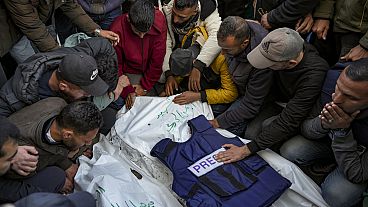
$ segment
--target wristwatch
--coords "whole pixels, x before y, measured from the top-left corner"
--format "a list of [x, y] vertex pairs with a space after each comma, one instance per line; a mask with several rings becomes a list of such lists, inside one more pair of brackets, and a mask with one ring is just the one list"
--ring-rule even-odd
[[101, 33], [101, 29], [98, 28], [94, 30], [94, 33], [96, 37], [99, 37]]

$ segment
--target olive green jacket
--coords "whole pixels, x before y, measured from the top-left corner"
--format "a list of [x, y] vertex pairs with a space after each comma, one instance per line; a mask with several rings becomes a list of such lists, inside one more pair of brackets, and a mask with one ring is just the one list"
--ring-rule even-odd
[[368, 0], [321, 0], [319, 5], [316, 9], [313, 16], [316, 18], [329, 19], [334, 21], [334, 32], [344, 33], [351, 32], [361, 33], [365, 35], [360, 39], [359, 44], [366, 49], [368, 49]]
[[8, 52], [12, 45], [16, 43], [20, 36], [20, 32], [27, 36], [37, 47], [42, 52], [50, 51], [59, 47], [57, 43], [47, 30], [45, 23], [49, 20], [56, 9], [60, 8], [63, 12], [79, 29], [88, 34], [93, 34], [94, 30], [99, 27], [85, 12], [81, 7], [76, 0], [2, 0], [0, 3], [0, 28], [6, 28], [7, 31], [17, 31], [19, 32], [4, 34], [1, 30], [0, 53], [0, 57]]

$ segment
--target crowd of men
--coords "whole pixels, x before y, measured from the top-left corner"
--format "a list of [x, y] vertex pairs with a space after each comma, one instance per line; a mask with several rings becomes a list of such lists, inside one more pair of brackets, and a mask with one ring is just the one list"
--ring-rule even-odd
[[[368, 178], [368, 0], [190, 0], [116, 0], [110, 1], [70, 0], [2, 0], [0, 4], [0, 93], [0, 203], [14, 203], [18, 207], [34, 201], [36, 205], [56, 205], [55, 202], [78, 205], [82, 199], [94, 206], [93, 196], [85, 193], [72, 194], [74, 188], [74, 177], [78, 169], [76, 159], [82, 155], [92, 157], [91, 146], [99, 140], [99, 134], [108, 134], [115, 121], [117, 112], [125, 105], [127, 109], [133, 108], [136, 96], [169, 96], [179, 94], [172, 100], [176, 104], [182, 105], [197, 101], [208, 102], [215, 116], [210, 122], [214, 128], [222, 128], [252, 141], [241, 147], [229, 144], [223, 146], [228, 149], [216, 155], [216, 160], [227, 163], [235, 162], [266, 148], [272, 149], [299, 166], [320, 184], [323, 198], [331, 206], [350, 206], [359, 205], [367, 188]], [[314, 174], [322, 174], [319, 182], [314, 178]], [[71, 194], [66, 197], [56, 193]]]

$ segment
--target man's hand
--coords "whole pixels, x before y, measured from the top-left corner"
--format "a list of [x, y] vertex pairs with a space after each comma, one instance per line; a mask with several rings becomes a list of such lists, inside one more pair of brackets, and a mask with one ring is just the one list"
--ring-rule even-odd
[[311, 29], [313, 25], [313, 18], [311, 13], [307, 14], [304, 18], [299, 19], [296, 25], [295, 30], [301, 34], [305, 34], [309, 32]]
[[146, 90], [143, 89], [141, 85], [133, 85], [134, 89], [135, 87], [135, 92], [137, 95], [138, 96], [145, 96], [147, 94]]
[[83, 155], [90, 159], [92, 159], [93, 155], [93, 152], [91, 148], [87, 148], [83, 153]]
[[74, 180], [74, 177], [76, 174], [79, 166], [76, 164], [72, 164], [66, 171], [65, 169], [66, 176], [68, 179], [73, 180]]
[[168, 76], [165, 84], [165, 90], [166, 96], [169, 96], [174, 95], [174, 90], [178, 90], [178, 84], [173, 76]]
[[368, 56], [368, 51], [359, 45], [350, 50], [345, 56], [341, 57], [342, 60], [349, 61], [356, 61], [363, 58], [367, 58]]
[[120, 40], [118, 35], [115, 33], [111, 31], [105, 30], [101, 30], [100, 34], [99, 34], [100, 36], [105, 38], [109, 40], [110, 40], [113, 45], [114, 46], [115, 46], [119, 43], [119, 39]]
[[219, 124], [217, 120], [218, 119], [212, 119], [214, 120], [209, 120], [209, 122], [212, 126], [214, 128], [220, 128]]
[[25, 176], [29, 175], [32, 172], [36, 170], [38, 161], [38, 151], [32, 146], [18, 146], [18, 151], [15, 157], [13, 158], [12, 162], [12, 166], [11, 168], [20, 175]]
[[136, 94], [134, 93], [130, 93], [127, 97], [125, 103], [126, 107], [128, 110], [131, 109], [134, 103], [136, 96]]
[[321, 39], [326, 40], [328, 31], [329, 30], [330, 20], [322, 19], [316, 19], [312, 28], [312, 31], [316, 33], [318, 39]]
[[267, 17], [268, 19], [268, 15], [267, 13], [262, 15], [260, 24], [266, 29], [268, 30], [272, 28], [270, 24], [269, 25], [268, 21]]
[[68, 156], [69, 159], [71, 159], [79, 152], [80, 148], [77, 149], [69, 151]]
[[119, 77], [118, 81], [117, 86], [113, 93], [114, 93], [114, 100], [116, 101], [119, 97], [123, 90], [126, 86], [130, 85], [130, 82], [128, 77], [124, 75], [123, 75]]
[[191, 91], [199, 92], [201, 89], [200, 83], [201, 73], [198, 68], [193, 68], [190, 73], [188, 85], [188, 89]]
[[321, 120], [322, 126], [326, 129], [338, 129], [342, 128], [344, 129], [349, 128], [352, 121], [353, 121], [360, 111], [355, 112], [350, 115], [345, 112], [338, 106], [332, 102], [325, 105], [319, 116]]
[[60, 193], [64, 194], [68, 194], [72, 193], [72, 192], [74, 188], [74, 182], [71, 180], [67, 178], [65, 179], [65, 183], [63, 187], [60, 191]]
[[226, 164], [238, 161], [243, 159], [251, 154], [250, 150], [248, 149], [247, 145], [245, 145], [241, 147], [231, 144], [226, 144], [221, 147], [228, 148], [226, 151], [223, 151], [215, 155], [215, 159], [219, 162], [223, 162]]
[[177, 96], [173, 99], [173, 102], [176, 104], [182, 105], [187, 104], [200, 100], [201, 96], [199, 92], [187, 91], [186, 91], [181, 94]]

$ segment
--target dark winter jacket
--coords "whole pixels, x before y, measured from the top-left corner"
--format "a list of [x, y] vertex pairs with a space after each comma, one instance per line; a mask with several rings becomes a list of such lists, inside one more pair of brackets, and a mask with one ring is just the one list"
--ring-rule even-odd
[[268, 126], [264, 128], [258, 137], [255, 137], [253, 141], [247, 144], [251, 152], [255, 152], [261, 149], [265, 149], [290, 138], [298, 133], [300, 125], [307, 117], [316, 101], [319, 97], [326, 73], [329, 67], [326, 61], [320, 57], [315, 48], [311, 45], [305, 43], [304, 57], [298, 65], [291, 69], [282, 70], [275, 72], [275, 78], [273, 90], [270, 96], [276, 101], [287, 103], [286, 106], [278, 117]]
[[[0, 3], [5, 5], [7, 10], [8, 15], [0, 14], [0, 18], [12, 18], [10, 19], [0, 19], [0, 28], [9, 28], [12, 32], [16, 27], [33, 42], [41, 52], [51, 51], [59, 47], [57, 43], [47, 30], [45, 23], [49, 20], [56, 9], [60, 8], [67, 17], [84, 32], [89, 34], [93, 34], [94, 30], [99, 27], [84, 11], [77, 2], [76, 0], [21, 0], [2, 0]], [[0, 56], [8, 52], [12, 45], [15, 44], [18, 39], [19, 33], [14, 33], [14, 35], [9, 36], [5, 39], [1, 39], [0, 44]]]
[[307, 14], [313, 12], [313, 10], [318, 4], [320, 0], [255, 0], [256, 7], [254, 9], [254, 18], [259, 21], [260, 21], [263, 13], [268, 13], [268, 21], [272, 28], [273, 29], [284, 27], [288, 27], [295, 30], [296, 23]]
[[367, 50], [368, 50], [368, 0], [321, 0], [320, 4], [316, 9], [313, 16], [316, 18], [325, 19], [329, 19], [334, 21], [333, 28], [334, 32], [344, 33], [353, 32], [358, 33], [362, 33], [364, 36], [360, 39], [359, 44]]
[[367, 141], [368, 133], [368, 109], [362, 110], [352, 122], [349, 129], [345, 132], [341, 133], [322, 128], [321, 120], [318, 116], [323, 108], [324, 105], [319, 100], [313, 109], [312, 114], [313, 118], [304, 121], [301, 126], [301, 135], [308, 139], [328, 139], [332, 138], [332, 149], [338, 166], [343, 172], [346, 178], [353, 183], [362, 183], [368, 181], [368, 139]]
[[217, 120], [221, 128], [225, 128], [225, 129], [251, 119], [255, 117], [259, 111], [263, 103], [264, 99], [267, 95], [272, 84], [273, 76], [273, 72], [269, 69], [259, 70], [255, 68], [248, 62], [247, 55], [250, 51], [256, 47], [267, 34], [267, 32], [260, 24], [253, 21], [247, 21], [251, 31], [249, 46], [241, 53], [237, 56], [233, 57], [228, 57], [228, 67], [234, 83], [236, 84], [241, 102], [238, 108], [224, 113], [217, 117]]
[[[74, 47], [68, 48], [61, 48], [51, 52], [43, 53], [37, 53], [18, 66], [13, 77], [7, 81], [0, 91], [0, 116], [8, 116], [18, 110], [26, 106], [34, 103], [40, 100], [38, 89], [38, 81], [45, 72], [56, 69], [64, 56], [71, 53], [80, 53], [89, 55], [96, 58], [99, 56], [104, 55], [113, 56], [116, 60], [116, 55], [114, 50], [109, 41], [103, 38], [93, 38], [86, 40]], [[111, 70], [116, 70], [117, 75], [117, 68], [111, 68]]]
[[34, 174], [42, 170], [48, 166], [57, 166], [64, 170], [68, 169], [72, 165], [72, 161], [68, 159], [68, 155], [69, 151], [65, 145], [61, 143], [57, 144], [49, 144], [46, 140], [46, 134], [53, 120], [67, 104], [62, 98], [54, 97], [44, 99], [36, 103], [26, 107], [8, 117], [9, 121], [16, 125], [20, 130], [21, 137], [18, 141], [18, 145], [23, 146], [34, 146], [38, 152], [39, 157], [36, 170], [27, 176], [22, 176], [13, 171], [9, 171], [6, 176], [7, 178], [14, 179], [23, 179], [34, 176]]

